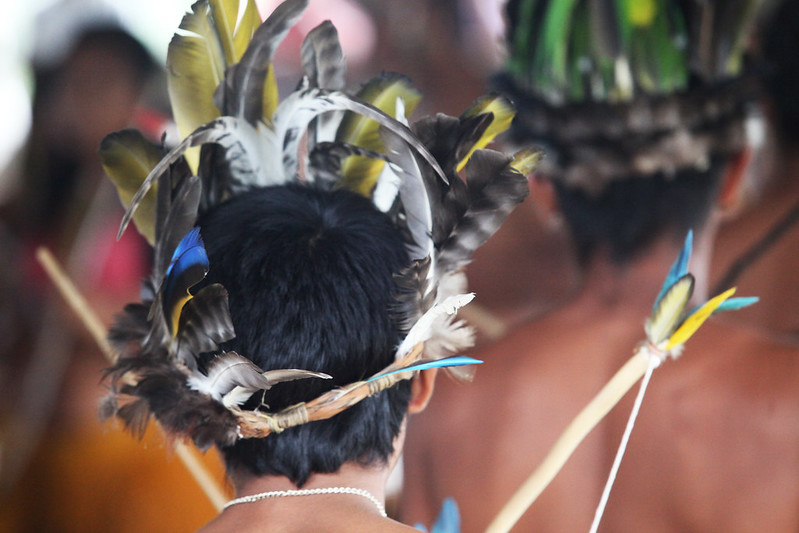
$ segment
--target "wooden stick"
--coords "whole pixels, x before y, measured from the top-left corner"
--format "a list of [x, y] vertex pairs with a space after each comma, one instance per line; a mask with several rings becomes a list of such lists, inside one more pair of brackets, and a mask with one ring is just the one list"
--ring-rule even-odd
[[[105, 327], [49, 250], [41, 246], [36, 253], [36, 257], [67, 303], [81, 320], [97, 344], [100, 350], [111, 363], [115, 362], [116, 356], [107, 340]], [[214, 506], [217, 511], [221, 511], [228, 498], [223, 490], [215, 481], [213, 477], [199, 460], [193, 450], [183, 442], [178, 441], [174, 444], [176, 454]]]
[[106, 337], [106, 329], [102, 323], [52, 254], [47, 248], [39, 247], [36, 252], [36, 257], [66, 302], [82, 321], [88, 331], [101, 351], [111, 363], [115, 363], [116, 357]]
[[561, 435], [543, 461], [500, 511], [488, 527], [485, 533], [505, 533], [512, 528], [562, 468], [579, 444], [621, 399], [645, 374], [649, 363], [647, 349], [643, 344], [581, 412], [577, 415]]

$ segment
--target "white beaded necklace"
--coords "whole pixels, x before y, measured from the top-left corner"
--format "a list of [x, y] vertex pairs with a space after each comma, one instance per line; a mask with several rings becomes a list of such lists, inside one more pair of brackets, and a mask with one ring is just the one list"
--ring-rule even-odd
[[265, 499], [299, 496], [317, 495], [326, 494], [351, 494], [361, 496], [371, 501], [376, 507], [381, 515], [385, 518], [387, 515], [383, 504], [371, 493], [364, 489], [349, 487], [331, 487], [325, 488], [290, 490], [264, 492], [234, 499], [226, 503], [223, 507], [224, 510], [231, 506], [243, 503], [250, 503]]

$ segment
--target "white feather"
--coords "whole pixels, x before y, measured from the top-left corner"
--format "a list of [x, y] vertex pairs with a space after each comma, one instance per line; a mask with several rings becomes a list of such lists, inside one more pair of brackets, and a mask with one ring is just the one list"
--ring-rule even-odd
[[429, 340], [435, 331], [435, 326], [438, 321], [450, 315], [454, 315], [460, 308], [471, 302], [474, 297], [474, 293], [467, 293], [448, 297], [441, 302], [435, 305], [421, 316], [411, 328], [405, 339], [401, 343], [396, 354], [396, 358], [399, 359], [405, 355], [415, 346], [419, 343]]
[[383, 127], [388, 129], [412, 146], [433, 168], [436, 173], [446, 182], [446, 176], [434, 158], [407, 127], [371, 105], [357, 100], [341, 92], [308, 87], [308, 79], [304, 77], [299, 89], [291, 93], [278, 107], [273, 116], [272, 123], [276, 139], [282, 143], [282, 162], [285, 175], [292, 179], [299, 167], [298, 154], [299, 144], [311, 120], [324, 113], [345, 110], [354, 112], [376, 121]]
[[248, 359], [234, 352], [228, 352], [218, 356], [209, 364], [207, 375], [202, 374], [199, 370], [193, 371], [187, 382], [190, 388], [206, 394], [219, 401], [236, 387], [245, 387], [253, 391], [270, 387], [270, 381], [263, 376], [259, 368]]
[[389, 211], [394, 204], [399, 191], [399, 187], [402, 180], [395, 170], [394, 166], [390, 164], [385, 164], [377, 180], [372, 196], [372, 200], [375, 206], [384, 213]]
[[240, 385], [235, 387], [228, 393], [223, 396], [221, 401], [228, 408], [234, 406], [239, 405], [245, 402], [258, 390], [268, 390], [275, 384], [283, 382], [309, 378], [332, 379], [330, 375], [322, 373], [296, 369], [281, 369], [262, 372], [262, 376], [267, 380], [268, 385], [265, 387], [254, 388]]

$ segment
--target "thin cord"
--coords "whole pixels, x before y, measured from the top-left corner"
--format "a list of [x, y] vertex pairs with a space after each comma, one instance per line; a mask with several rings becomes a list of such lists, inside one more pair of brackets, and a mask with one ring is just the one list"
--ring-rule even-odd
[[799, 203], [797, 203], [775, 223], [769, 228], [765, 235], [757, 241], [741, 255], [736, 259], [712, 292], [714, 294], [720, 293], [728, 287], [733, 286], [742, 273], [759, 259], [795, 224], [799, 221]]
[[627, 445], [642, 403], [649, 381], [654, 370], [660, 363], [659, 359], [654, 355], [650, 355], [647, 369], [644, 375], [624, 433], [607, 481], [605, 486], [590, 529], [590, 533], [596, 533], [603, 515], [605, 508], [623, 456], [626, 450]]

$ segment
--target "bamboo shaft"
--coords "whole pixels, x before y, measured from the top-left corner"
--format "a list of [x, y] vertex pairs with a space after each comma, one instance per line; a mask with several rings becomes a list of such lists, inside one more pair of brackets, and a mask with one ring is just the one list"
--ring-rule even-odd
[[106, 337], [106, 329], [102, 323], [96, 315], [52, 254], [47, 248], [39, 247], [36, 252], [37, 259], [70, 307], [82, 321], [85, 326], [99, 348], [109, 361], [113, 363], [116, 358]]
[[[101, 351], [112, 364], [117, 358], [106, 338], [106, 330], [102, 323], [48, 249], [44, 248], [39, 248], [36, 253], [37, 258], [56, 287], [71, 308], [81, 320], [97, 344]], [[217, 511], [221, 511], [227, 498], [224, 492], [195, 454], [192, 449], [182, 442], [176, 442], [175, 451], [177, 455], [214, 506]]]
[[500, 511], [488, 527], [485, 533], [505, 533], [513, 527], [561, 469], [581, 442], [634, 385], [644, 376], [648, 366], [647, 354], [642, 346], [635, 353], [590, 402], [573, 420], [561, 435], [543, 461]]

